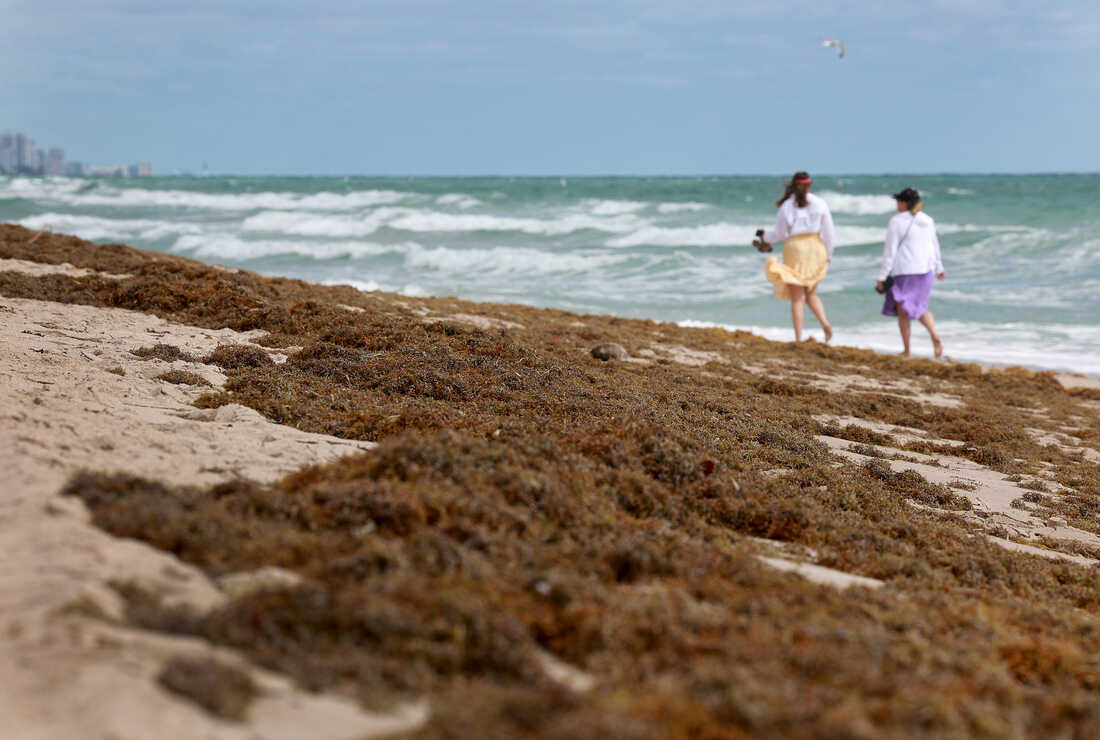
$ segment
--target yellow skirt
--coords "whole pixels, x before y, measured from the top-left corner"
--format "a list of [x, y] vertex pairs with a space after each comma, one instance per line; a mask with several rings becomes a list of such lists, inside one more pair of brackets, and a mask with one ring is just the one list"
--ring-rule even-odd
[[811, 290], [826, 277], [828, 265], [827, 250], [818, 233], [807, 233], [790, 236], [784, 243], [782, 264], [773, 255], [765, 260], [765, 275], [774, 286], [773, 294], [777, 299], [786, 300], [791, 299], [789, 285], [799, 285]]

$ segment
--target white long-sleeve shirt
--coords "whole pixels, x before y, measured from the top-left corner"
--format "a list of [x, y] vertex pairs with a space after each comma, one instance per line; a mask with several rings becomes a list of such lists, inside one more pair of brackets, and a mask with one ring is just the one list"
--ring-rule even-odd
[[828, 258], [831, 259], [835, 243], [835, 229], [830, 211], [824, 200], [812, 193], [807, 193], [807, 207], [798, 208], [795, 194], [791, 196], [778, 208], [775, 227], [764, 234], [764, 240], [770, 243], [782, 241], [793, 235], [808, 233], [819, 233], [826, 247]]
[[922, 211], [915, 216], [909, 210], [893, 216], [889, 222], [886, 234], [883, 261], [878, 280], [884, 280], [889, 275], [923, 274], [933, 271], [937, 274], [944, 273], [940, 248], [933, 219]]

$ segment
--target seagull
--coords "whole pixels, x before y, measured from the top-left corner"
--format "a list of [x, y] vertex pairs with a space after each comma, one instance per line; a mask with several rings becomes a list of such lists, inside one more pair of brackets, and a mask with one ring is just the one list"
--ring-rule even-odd
[[843, 58], [845, 54], [845, 48], [843, 44], [836, 40], [826, 37], [822, 46], [829, 47], [836, 47], [838, 54], [838, 58]]

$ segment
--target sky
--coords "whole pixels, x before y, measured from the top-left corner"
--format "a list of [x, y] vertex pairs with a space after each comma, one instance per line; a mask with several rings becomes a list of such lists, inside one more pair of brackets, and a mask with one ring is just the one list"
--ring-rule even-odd
[[[1100, 170], [1096, 131], [1100, 116], [1100, 17], [1094, 2], [1058, 0], [1042, 3], [975, 0], [926, 0], [920, 3], [699, 0], [330, 0], [245, 2], [226, 0], [0, 0], [0, 131], [26, 131], [43, 147], [63, 147], [68, 158], [101, 165], [151, 161], [157, 174], [208, 171], [228, 174], [423, 175], [775, 174], [804, 169], [819, 173], [1056, 172]], [[822, 44], [827, 35], [846, 44], [844, 59]]]

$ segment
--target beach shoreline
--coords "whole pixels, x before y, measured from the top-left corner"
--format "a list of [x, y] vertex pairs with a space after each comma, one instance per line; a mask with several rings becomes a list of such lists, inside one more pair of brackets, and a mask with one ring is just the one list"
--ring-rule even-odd
[[[961, 619], [979, 603], [1009, 637], [1021, 629], [1010, 615], [1031, 597], [1072, 624], [1100, 608], [1086, 596], [1100, 553], [1098, 522], [1061, 501], [1088, 502], [1100, 473], [1100, 382], [1090, 377], [911, 360], [841, 347], [768, 342], [751, 335], [541, 309], [376, 293], [276, 279], [51, 234], [26, 247], [34, 232], [9, 227], [0, 234], [0, 376], [5, 377], [5, 463], [12, 483], [0, 504], [4, 548], [15, 562], [0, 585], [7, 604], [2, 708], [19, 731], [64, 738], [82, 728], [126, 738], [169, 727], [179, 737], [293, 737], [308, 726], [314, 738], [384, 736], [415, 731], [442, 737], [441, 722], [490, 733], [516, 727], [500, 696], [531, 702], [539, 734], [552, 735], [553, 702], [562, 716], [638, 728], [638, 736], [704, 723], [751, 732], [753, 723], [690, 690], [699, 668], [665, 670], [636, 691], [640, 702], [656, 696], [665, 710], [643, 721], [616, 700], [647, 660], [671, 661], [662, 650], [732, 650], [740, 629], [725, 610], [756, 603], [768, 615], [752, 629], [818, 630], [832, 621], [806, 604], [872, 610], [842, 628], [876, 635], [884, 620], [910, 618], [906, 598]], [[402, 616], [370, 623], [399, 643], [424, 611], [443, 621], [460, 612], [465, 637], [431, 627], [404, 649], [373, 647], [363, 665], [386, 665], [393, 696], [359, 674], [363, 694], [335, 681], [320, 695], [304, 690], [300, 658], [264, 656], [262, 643], [220, 642], [214, 626], [251, 602], [281, 614], [277, 594], [326, 585], [335, 603], [357, 604], [356, 582], [402, 577], [374, 594]], [[226, 719], [181, 689], [164, 689], [164, 666], [181, 657], [212, 659], [261, 687], [245, 718]], [[777, 732], [811, 720], [824, 732], [884, 721], [870, 699], [834, 716], [821, 706], [807, 715], [759, 698], [762, 726]], [[851, 648], [813, 633], [780, 648], [789, 657], [833, 654], [848, 691], [859, 685], [861, 636]], [[758, 692], [782, 694], [787, 679], [816, 696], [830, 696], [809, 670], [769, 672], [762, 648], [742, 640]], [[185, 636], [151, 628], [134, 616], [134, 591], [153, 597], [163, 610], [190, 608], [204, 626]], [[191, 543], [196, 525], [227, 526], [219, 500], [267, 502], [234, 510], [251, 533], [246, 557], [232, 532]], [[467, 657], [424, 674], [409, 672], [428, 636]], [[1004, 644], [985, 652], [977, 631], [951, 648], [1001, 666]], [[1092, 644], [1069, 629], [1031, 638], [1042, 644], [1089, 651]], [[1047, 695], [1078, 700], [1073, 670], [1054, 678]], [[661, 640], [648, 641], [630, 609], [664, 624]], [[626, 358], [601, 363], [588, 349], [617, 340]], [[904, 707], [891, 703], [886, 728], [910, 727]], [[725, 635], [720, 647], [695, 642], [701, 624]], [[597, 626], [610, 621], [640, 642], [620, 642]], [[1044, 698], [1013, 693], [1010, 671], [1003, 688], [1030, 708]], [[722, 653], [707, 674], [717, 681], [732, 655]], [[221, 490], [193, 513], [170, 502], [199, 500]], [[156, 519], [139, 519], [144, 496], [155, 502]], [[341, 664], [318, 647], [311, 666]], [[482, 630], [506, 636], [476, 648]], [[522, 546], [527, 562], [498, 560]], [[1044, 728], [1074, 720], [1035, 716]], [[965, 720], [945, 708], [943, 728]], [[278, 507], [317, 502], [291, 516]], [[238, 572], [254, 585], [227, 587]], [[285, 559], [292, 541], [301, 559]], [[350, 568], [369, 569], [345, 582]]]
[[[136, 247], [269, 274], [416, 296], [461, 296], [472, 301], [550, 306], [579, 313], [717, 325], [783, 341], [791, 336], [788, 307], [771, 297], [760, 254], [750, 246], [753, 231], [774, 221], [775, 178], [591, 178], [560, 185], [521, 178], [273, 178], [222, 177], [123, 181], [0, 177], [0, 221], [13, 221], [33, 230], [62, 231], [101, 243], [114, 240]], [[934, 286], [931, 308], [956, 360], [1100, 373], [1100, 334], [1089, 318], [1097, 313], [1096, 294], [1088, 288], [1100, 265], [1082, 245], [1095, 223], [1085, 193], [1100, 185], [1100, 179], [934, 176], [898, 176], [819, 177], [813, 188], [832, 208], [838, 229], [838, 248], [820, 294], [844, 344], [887, 352], [901, 347], [894, 320], [880, 315], [882, 298], [872, 290], [881, 259], [885, 226], [896, 206], [889, 194], [906, 185], [920, 189], [938, 226], [949, 279]], [[918, 354], [931, 352], [919, 326], [913, 342]], [[808, 314], [807, 330], [821, 334]]]

